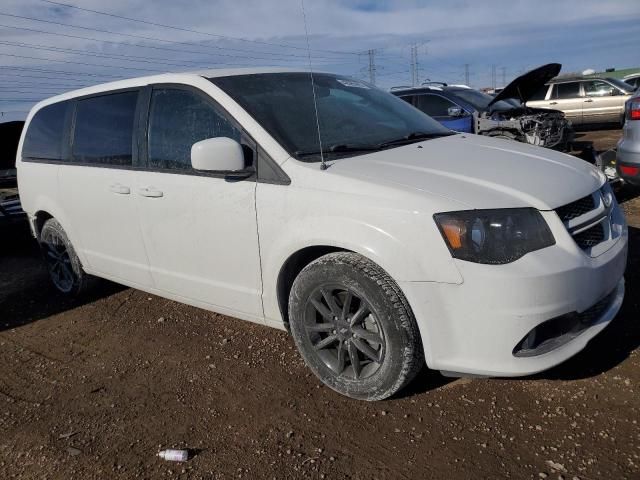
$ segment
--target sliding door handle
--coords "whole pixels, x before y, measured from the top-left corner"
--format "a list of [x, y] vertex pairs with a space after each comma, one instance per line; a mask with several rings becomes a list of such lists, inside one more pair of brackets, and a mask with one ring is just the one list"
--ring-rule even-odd
[[155, 198], [161, 197], [163, 196], [163, 192], [153, 187], [142, 187], [139, 189], [139, 193], [141, 196]]
[[114, 193], [123, 195], [130, 194], [130, 188], [127, 186], [117, 183], [116, 183], [109, 186], [109, 190]]

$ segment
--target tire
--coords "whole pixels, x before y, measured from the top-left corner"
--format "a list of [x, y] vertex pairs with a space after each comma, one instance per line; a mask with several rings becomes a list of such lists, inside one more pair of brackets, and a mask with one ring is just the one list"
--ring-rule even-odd
[[84, 272], [80, 261], [72, 245], [63, 229], [57, 220], [51, 218], [45, 222], [39, 236], [39, 243], [49, 274], [50, 279], [57, 290], [65, 295], [76, 296], [86, 290], [90, 276]]
[[391, 396], [408, 384], [424, 365], [424, 356], [417, 324], [408, 303], [399, 288], [384, 270], [366, 258], [351, 252], [336, 252], [324, 256], [307, 265], [294, 281], [289, 300], [290, 329], [295, 342], [306, 364], [323, 383], [339, 393], [357, 399], [370, 401], [381, 400]]

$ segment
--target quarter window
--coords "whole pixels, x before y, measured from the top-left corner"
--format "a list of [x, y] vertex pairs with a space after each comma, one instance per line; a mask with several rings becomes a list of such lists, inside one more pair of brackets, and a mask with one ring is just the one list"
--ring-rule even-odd
[[179, 89], [154, 89], [152, 93], [149, 116], [148, 137], [149, 168], [176, 170], [191, 170], [191, 148], [194, 143], [210, 138], [221, 137], [227, 137], [240, 141], [241, 133], [203, 97], [191, 91]]
[[565, 99], [576, 98], [580, 97], [579, 86], [579, 82], [570, 82], [564, 83], [555, 84], [553, 88], [553, 93], [552, 98], [557, 99]]
[[22, 154], [23, 157], [53, 160], [61, 160], [65, 120], [69, 102], [61, 102], [44, 107], [37, 112], [29, 124], [24, 143]]
[[132, 164], [133, 139], [134, 123], [138, 91], [133, 91], [93, 97], [78, 101], [76, 110], [75, 129], [73, 145], [73, 157], [75, 161], [86, 163], [124, 166]]
[[425, 113], [433, 117], [449, 117], [448, 110], [451, 107], [457, 107], [457, 105], [451, 101], [439, 95], [428, 94], [425, 94], [417, 96], [417, 108], [418, 108]]

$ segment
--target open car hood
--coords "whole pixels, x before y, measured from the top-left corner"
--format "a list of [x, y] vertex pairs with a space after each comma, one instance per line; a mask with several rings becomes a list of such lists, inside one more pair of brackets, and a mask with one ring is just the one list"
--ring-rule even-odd
[[488, 104], [487, 109], [495, 103], [501, 100], [512, 98], [519, 100], [523, 104], [527, 101], [546, 83], [558, 75], [561, 69], [562, 65], [557, 63], [550, 63], [539, 67], [524, 74], [516, 78], [510, 83]]

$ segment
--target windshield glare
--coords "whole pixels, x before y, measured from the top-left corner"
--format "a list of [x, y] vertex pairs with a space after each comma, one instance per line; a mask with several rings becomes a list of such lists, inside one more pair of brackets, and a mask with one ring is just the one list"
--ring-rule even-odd
[[[328, 152], [335, 146], [373, 146], [418, 133], [437, 136], [452, 133], [439, 123], [393, 95], [365, 82], [331, 74], [313, 74], [314, 79], [320, 131], [324, 151]], [[272, 73], [210, 78], [210, 81], [222, 89], [248, 112], [293, 156], [308, 161], [319, 161], [319, 155], [308, 155], [319, 150], [318, 131], [309, 73]], [[350, 152], [346, 157], [366, 152]]]
[[[483, 111], [487, 109], [488, 105], [494, 98], [489, 95], [479, 91], [471, 89], [456, 90], [455, 95], [461, 98], [465, 101], [473, 106], [476, 110]], [[490, 107], [494, 110], [505, 110], [512, 109], [514, 106], [501, 99]]]

